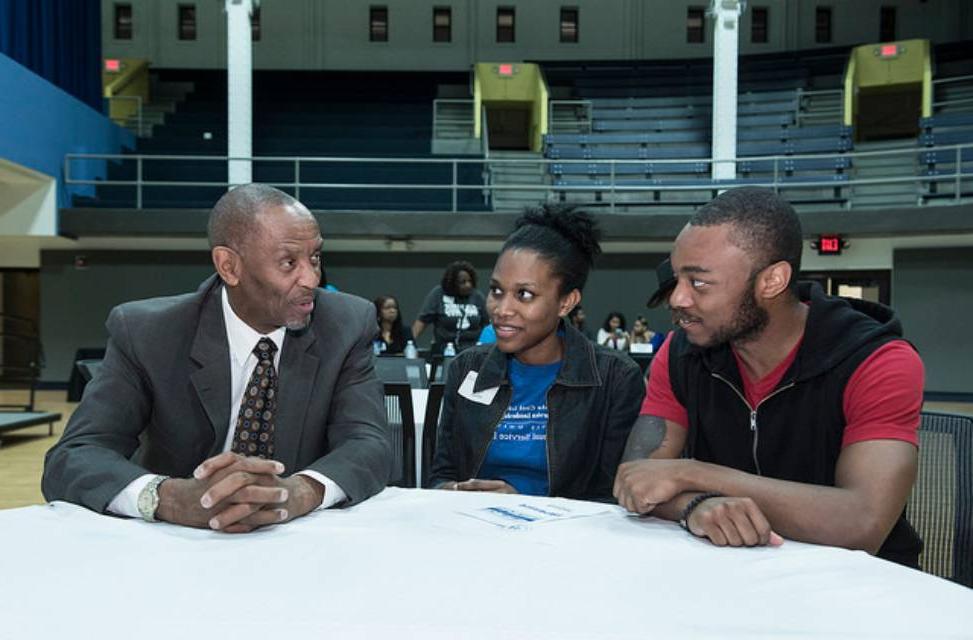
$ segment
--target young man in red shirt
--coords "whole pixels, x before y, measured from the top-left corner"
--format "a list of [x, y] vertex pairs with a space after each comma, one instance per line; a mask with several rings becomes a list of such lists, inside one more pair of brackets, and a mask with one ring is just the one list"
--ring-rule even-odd
[[679, 521], [689, 532], [727, 546], [781, 544], [782, 537], [861, 550], [917, 568], [921, 542], [905, 518], [904, 508], [917, 472], [917, 436], [924, 378], [922, 363], [912, 346], [901, 338], [901, 326], [891, 309], [880, 304], [825, 296], [817, 284], [797, 283], [802, 247], [801, 225], [792, 207], [769, 189], [744, 188], [727, 191], [699, 210], [677, 237], [670, 259], [676, 283], [667, 298], [676, 328], [652, 362], [648, 391], [616, 478], [614, 495], [630, 511]]

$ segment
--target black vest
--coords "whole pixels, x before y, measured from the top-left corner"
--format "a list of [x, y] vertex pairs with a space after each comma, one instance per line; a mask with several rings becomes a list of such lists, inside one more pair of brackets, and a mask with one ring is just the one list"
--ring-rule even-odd
[[[879, 347], [902, 336], [901, 326], [891, 309], [877, 303], [826, 296], [817, 284], [799, 283], [799, 298], [810, 304], [804, 337], [795, 360], [773, 392], [752, 409], [746, 402], [740, 373], [729, 344], [703, 349], [690, 344], [682, 330], [676, 332], [670, 344], [669, 369], [673, 393], [689, 413], [689, 428], [685, 456], [777, 479], [830, 486], [835, 484], [835, 471], [846, 420], [842, 409], [845, 385], [861, 363]], [[903, 514], [876, 555], [917, 569], [922, 543]]]

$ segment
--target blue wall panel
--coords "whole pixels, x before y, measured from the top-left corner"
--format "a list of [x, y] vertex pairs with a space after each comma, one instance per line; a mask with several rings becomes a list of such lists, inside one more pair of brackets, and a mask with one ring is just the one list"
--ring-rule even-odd
[[[0, 156], [58, 179], [58, 207], [70, 206], [70, 194], [91, 195], [95, 190], [91, 187], [74, 186], [69, 190], [63, 182], [64, 156], [69, 153], [115, 154], [134, 145], [134, 138], [131, 133], [117, 126], [100, 113], [4, 55], [0, 54]], [[105, 175], [105, 162], [75, 162], [70, 170], [73, 178], [92, 178]]]

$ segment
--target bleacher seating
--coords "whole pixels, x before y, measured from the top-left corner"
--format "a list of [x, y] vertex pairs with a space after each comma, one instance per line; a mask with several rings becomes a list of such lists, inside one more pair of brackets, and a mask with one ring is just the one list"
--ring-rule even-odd
[[[253, 93], [253, 153], [255, 157], [279, 157], [424, 158], [430, 156], [431, 107], [437, 84], [449, 80], [448, 74], [355, 74], [292, 72], [256, 72]], [[449, 210], [452, 206], [451, 190], [427, 188], [377, 188], [372, 185], [451, 185], [453, 168], [447, 164], [385, 162], [349, 163], [304, 161], [296, 171], [293, 161], [260, 160], [253, 163], [253, 180], [275, 184], [291, 193], [299, 170], [300, 199], [311, 208], [340, 209]], [[135, 153], [184, 156], [227, 156], [227, 122], [224, 73], [200, 71], [162, 71], [163, 77], [194, 81], [196, 89], [150, 138], [140, 139]], [[228, 173], [225, 160], [187, 159], [177, 160], [144, 160], [140, 171], [143, 181], [175, 182], [176, 186], [143, 186], [142, 205], [146, 208], [209, 208], [224, 191]], [[136, 187], [129, 185], [100, 185], [94, 198], [75, 198], [75, 206], [135, 207]], [[111, 163], [109, 180], [133, 181], [138, 175], [138, 164], [132, 160]], [[457, 174], [459, 185], [482, 185], [482, 165], [459, 164]], [[485, 208], [480, 190], [459, 190], [457, 200], [464, 211]], [[315, 184], [352, 185], [344, 188], [306, 186]]]
[[[574, 95], [595, 99], [656, 97], [671, 98], [679, 96], [685, 106], [694, 98], [709, 96], [712, 91], [712, 61], [704, 58], [686, 60], [648, 61], [573, 61], [545, 63], [544, 72], [549, 84], [572, 87]], [[740, 96], [752, 92], [772, 93], [800, 88], [809, 89], [828, 88], [839, 85], [848, 54], [846, 47], [836, 47], [797, 52], [751, 55], [743, 57], [739, 66], [738, 84]]]
[[[854, 194], [860, 204], [876, 169], [868, 163], [885, 161], [881, 154], [842, 155], [854, 149], [851, 127], [802, 117], [804, 91], [839, 87], [848, 49], [844, 48], [742, 57], [738, 74], [736, 179], [713, 182], [711, 175], [712, 62], [707, 59], [640, 62], [555, 62], [542, 65], [552, 94], [591, 103], [563, 131], [545, 136], [543, 153], [550, 162], [545, 178], [555, 198], [596, 205], [694, 205], [707, 201], [717, 189], [736, 184], [776, 184], [795, 205], [851, 206], [847, 181], [858, 176]], [[453, 182], [452, 165], [378, 160], [385, 158], [430, 158], [431, 108], [437, 85], [449, 81], [448, 74], [363, 74], [307, 72], [257, 72], [254, 87], [254, 152], [253, 179], [294, 191], [290, 185], [300, 178], [300, 198], [314, 209], [450, 210], [454, 193], [434, 186]], [[139, 168], [133, 160], [111, 163], [108, 180], [173, 183], [142, 188], [144, 208], [208, 208], [223, 192], [227, 177], [226, 161], [202, 159], [201, 155], [224, 156], [227, 149], [225, 75], [220, 72], [163, 71], [196, 82], [196, 90], [151, 138], [140, 140], [136, 153], [187, 156], [177, 162], [145, 159]], [[916, 158], [919, 174], [929, 179], [919, 184], [918, 200], [955, 197], [973, 195], [973, 147], [956, 151], [937, 147], [973, 142], [973, 113], [942, 113], [922, 121]], [[460, 210], [484, 210], [485, 163], [458, 164], [458, 196]], [[137, 189], [130, 185], [99, 184], [95, 198], [75, 197], [75, 206], [132, 207]], [[291, 157], [370, 158], [376, 162], [309, 161], [274, 160]], [[937, 61], [959, 64], [969, 56], [961, 47], [943, 58], [937, 47]], [[902, 176], [915, 203], [916, 186], [909, 166]], [[905, 160], [912, 162], [912, 141], [908, 139]], [[460, 73], [451, 81], [466, 82]]]
[[[796, 126], [796, 115], [800, 102], [796, 87], [744, 92], [738, 95], [737, 178], [712, 181], [709, 157], [711, 153], [711, 97], [703, 93], [659, 95], [636, 90], [641, 85], [656, 87], [674, 79], [669, 65], [626, 68], [616, 64], [605, 74], [606, 68], [597, 65], [597, 79], [587, 78], [583, 69], [573, 81], [576, 99], [591, 100], [591, 133], [552, 134], [545, 137], [545, 157], [562, 161], [550, 164], [551, 180], [559, 199], [593, 205], [613, 203], [629, 206], [677, 203], [701, 203], [711, 198], [718, 189], [748, 184], [780, 184], [788, 187], [788, 196], [793, 202], [844, 202], [846, 196], [840, 187], [849, 180], [851, 158], [834, 156], [853, 149], [851, 128], [839, 125]], [[795, 67], [783, 75], [808, 80], [803, 72]], [[752, 87], [760, 76], [752, 71], [745, 85]], [[763, 70], [770, 78], [782, 77], [771, 68]], [[819, 159], [805, 154], [830, 154]], [[598, 160], [615, 162], [580, 162]]]
[[[973, 196], [973, 146], [952, 149], [920, 150], [918, 158], [920, 169], [924, 175], [933, 179], [924, 183], [921, 196], [925, 200]], [[938, 147], [953, 145], [973, 145], [973, 112], [954, 112], [920, 119], [920, 133], [918, 140], [919, 148]]]

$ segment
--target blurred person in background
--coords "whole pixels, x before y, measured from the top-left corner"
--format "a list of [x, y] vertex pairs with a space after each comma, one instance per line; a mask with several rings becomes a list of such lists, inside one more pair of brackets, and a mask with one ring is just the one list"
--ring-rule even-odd
[[444, 273], [440, 284], [433, 288], [426, 297], [418, 317], [412, 327], [412, 335], [418, 339], [428, 325], [432, 325], [434, 332], [431, 353], [442, 353], [448, 343], [452, 343], [457, 352], [476, 344], [483, 326], [489, 323], [484, 295], [476, 289], [477, 279], [474, 267], [467, 261], [456, 261], [449, 264]]
[[582, 305], [578, 304], [568, 315], [568, 319], [572, 326], [585, 336], [585, 337], [594, 342], [595, 340], [595, 335], [593, 331], [586, 326], [586, 314]]
[[386, 354], [401, 354], [409, 340], [414, 340], [411, 331], [403, 325], [398, 302], [394, 296], [380, 296], [374, 300], [377, 316], [377, 322], [379, 329], [379, 336], [377, 340], [378, 352]]
[[597, 336], [597, 344], [616, 350], [627, 351], [629, 347], [631, 335], [626, 331], [626, 321], [625, 317], [622, 313], [615, 311], [611, 311], [607, 316], [601, 329], [599, 329]]

